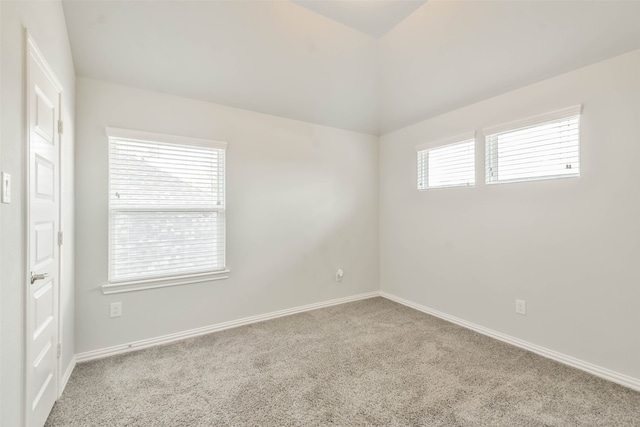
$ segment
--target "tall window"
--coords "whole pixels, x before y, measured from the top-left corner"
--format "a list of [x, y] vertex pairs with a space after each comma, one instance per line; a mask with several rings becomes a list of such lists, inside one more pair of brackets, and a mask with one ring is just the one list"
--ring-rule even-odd
[[486, 141], [486, 182], [490, 184], [494, 183], [523, 181], [569, 177], [575, 177], [580, 175], [579, 151], [580, 135], [579, 128], [581, 106], [577, 106], [522, 121], [484, 130]]
[[416, 147], [417, 153], [417, 188], [420, 190], [438, 187], [471, 186], [475, 184], [475, 140], [474, 133], [435, 143], [439, 145], [428, 149], [426, 144]]
[[109, 142], [109, 283], [116, 283], [185, 276], [214, 274], [225, 269], [225, 153], [226, 143], [108, 128]]

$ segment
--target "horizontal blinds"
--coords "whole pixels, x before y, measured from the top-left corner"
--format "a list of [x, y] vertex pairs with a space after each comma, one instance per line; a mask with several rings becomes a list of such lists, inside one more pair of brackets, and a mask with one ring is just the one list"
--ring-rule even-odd
[[427, 149], [419, 150], [417, 154], [418, 158], [418, 189], [424, 189], [437, 187], [468, 186], [475, 184], [475, 139], [472, 138], [467, 140], [461, 141], [444, 146]]
[[109, 186], [110, 228], [109, 263], [110, 282], [118, 282], [197, 273], [225, 269], [225, 184], [224, 180], [225, 150], [221, 148], [184, 144], [125, 139], [111, 137], [110, 141], [109, 158]]
[[132, 280], [219, 270], [224, 268], [224, 212], [121, 212], [116, 210], [111, 212], [111, 277], [113, 281]]
[[110, 148], [110, 208], [146, 208], [193, 207], [212, 208], [224, 206], [224, 160], [225, 150], [198, 146], [117, 139], [111, 139]]
[[486, 183], [508, 182], [578, 176], [580, 172], [579, 157], [580, 117], [579, 110], [571, 109], [566, 112], [568, 116], [558, 117], [518, 126], [517, 124], [510, 129], [503, 129], [497, 132], [485, 134], [486, 141]]

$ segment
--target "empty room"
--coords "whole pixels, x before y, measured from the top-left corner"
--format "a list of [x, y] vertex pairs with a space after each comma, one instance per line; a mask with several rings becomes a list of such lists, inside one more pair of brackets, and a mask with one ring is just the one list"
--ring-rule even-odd
[[640, 1], [602, 0], [1, 0], [0, 5], [0, 427], [417, 426], [640, 426], [640, 169]]

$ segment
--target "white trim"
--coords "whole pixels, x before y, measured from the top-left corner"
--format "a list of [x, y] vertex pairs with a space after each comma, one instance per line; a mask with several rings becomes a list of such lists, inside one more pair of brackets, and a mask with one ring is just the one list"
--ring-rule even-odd
[[165, 143], [180, 144], [202, 146], [212, 148], [226, 149], [228, 142], [196, 138], [172, 135], [143, 131], [132, 130], [112, 127], [106, 127], [105, 130], [108, 137], [129, 140], [149, 141]]
[[221, 280], [229, 278], [230, 270], [226, 269], [225, 270], [180, 276], [156, 278], [142, 280], [110, 283], [101, 286], [104, 295], [119, 293], [130, 292], [142, 290], [175, 286]]
[[[2, 365], [2, 341], [2, 310], [0, 306], [0, 368]], [[3, 94], [2, 87], [2, 56], [0, 53], [0, 94]], [[0, 147], [3, 147], [2, 138], [2, 132], [3, 128], [0, 124]], [[1, 222], [2, 214], [0, 209], [0, 236], [3, 235], [1, 230], [2, 230]], [[0, 121], [3, 116], [2, 113], [2, 103], [0, 103]], [[0, 384], [0, 397], [3, 396], [2, 389], [2, 384]], [[2, 46], [2, 36], [0, 30], [0, 46]], [[2, 419], [2, 409], [0, 404], [0, 419]], [[0, 22], [2, 22], [2, 18], [1, 7], [0, 8]], [[2, 165], [2, 156], [0, 152], [0, 165]], [[0, 276], [1, 278], [2, 268], [0, 265]]]
[[421, 144], [415, 146], [415, 150], [418, 152], [430, 149], [443, 147], [457, 143], [464, 142], [471, 140], [475, 140], [477, 132], [473, 131], [469, 132], [455, 136], [437, 140]]
[[485, 138], [490, 135], [508, 131], [512, 131], [531, 126], [541, 124], [546, 122], [573, 116], [580, 115], [582, 110], [582, 104], [572, 106], [560, 109], [530, 117], [492, 126], [481, 129]]
[[[25, 144], [23, 148], [24, 168], [23, 176], [24, 182], [24, 188], [27, 189], [27, 196], [23, 198], [24, 219], [26, 226], [23, 230], [24, 247], [22, 257], [24, 271], [23, 294], [25, 298], [23, 308], [23, 358], [24, 366], [29, 366], [28, 358], [29, 348], [28, 318], [29, 314], [28, 306], [30, 297], [29, 292], [29, 260], [31, 247], [30, 242], [29, 228], [30, 220], [30, 200], [29, 191], [31, 183], [30, 176], [30, 145], [31, 141], [30, 128], [30, 110], [31, 106], [30, 97], [31, 53], [35, 45], [31, 39], [28, 29], [24, 27], [25, 49], [23, 84], [24, 102], [23, 119]], [[26, 426], [31, 418], [28, 410], [29, 393], [28, 374], [27, 369], [24, 369], [22, 375], [23, 390], [21, 411], [23, 415]]]
[[576, 174], [555, 175], [537, 176], [527, 177], [523, 178], [488, 181], [486, 177], [484, 184], [487, 186], [492, 186], [504, 184], [541, 181], [551, 180], [580, 178], [579, 172]]
[[58, 398], [60, 398], [61, 397], [75, 367], [77, 363], [75, 355], [74, 355], [66, 370], [65, 371], [60, 383]]
[[145, 348], [152, 347], [228, 329], [273, 319], [322, 308], [346, 303], [381, 296], [378, 291], [365, 293], [296, 307], [230, 321], [167, 335], [132, 342], [124, 344], [76, 354], [76, 361], [80, 363], [116, 355]]
[[495, 339], [532, 352], [547, 358], [578, 369], [599, 377], [632, 389], [640, 392], [640, 379], [616, 372], [550, 349], [513, 337], [439, 311], [413, 302], [382, 291], [379, 296], [458, 325]]
[[225, 207], [221, 205], [216, 205], [215, 207], [209, 208], [190, 208], [192, 207], [180, 208], [175, 207], [169, 208], [127, 208], [119, 209], [121, 208], [113, 209], [119, 212], [131, 213], [144, 212], [149, 212], [153, 213], [160, 212], [172, 212], [170, 213], [179, 212], [177, 213], [184, 212], [188, 213], [197, 212], [225, 212]]

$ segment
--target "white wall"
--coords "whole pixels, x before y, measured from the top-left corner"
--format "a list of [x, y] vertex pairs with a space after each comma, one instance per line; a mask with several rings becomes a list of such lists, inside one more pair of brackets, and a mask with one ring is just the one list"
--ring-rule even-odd
[[74, 122], [75, 76], [62, 8], [59, 2], [22, 2], [1, 1], [0, 6], [2, 12], [1, 79], [1, 138], [0, 169], [12, 175], [12, 203], [0, 205], [2, 237], [0, 243], [0, 258], [2, 265], [0, 278], [1, 286], [0, 293], [2, 336], [0, 375], [2, 379], [1, 419], [0, 426], [21, 426], [24, 410], [23, 368], [24, 326], [25, 262], [23, 258], [25, 222], [24, 199], [25, 190], [24, 185], [25, 160], [24, 73], [25, 53], [23, 27], [28, 29], [63, 86], [63, 119], [66, 123], [62, 146], [62, 225], [66, 235], [66, 241], [61, 252], [61, 300], [63, 323], [61, 338], [63, 344], [62, 359], [63, 371], [70, 364], [74, 353], [73, 260], [73, 212]]
[[[640, 341], [638, 337], [640, 289], [640, 212], [638, 160], [640, 156], [640, 51], [634, 51], [419, 123], [380, 137], [380, 268], [381, 290], [443, 312], [635, 378], [640, 378]], [[472, 188], [439, 189], [417, 192], [415, 145], [582, 103], [581, 178], [484, 186], [484, 143], [477, 144], [478, 184]], [[515, 298], [527, 300], [527, 316], [515, 315]]]
[[[377, 141], [376, 137], [113, 84], [79, 77], [77, 87], [76, 216], [77, 220], [76, 307], [76, 349], [79, 353], [292, 307], [378, 290], [377, 202]], [[108, 168], [108, 146], [104, 126], [108, 126], [227, 141], [227, 218], [228, 264], [232, 271], [228, 280], [104, 296], [100, 287], [107, 282]], [[109, 319], [109, 302], [123, 301], [123, 317]], [[345, 270], [344, 282], [336, 284], [333, 273], [338, 266]]]

